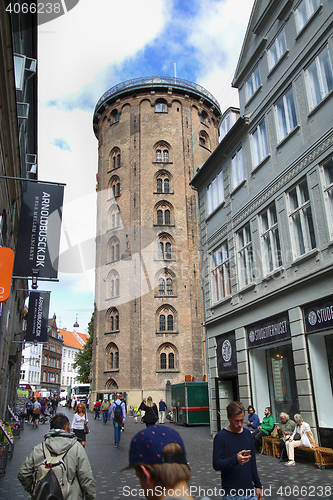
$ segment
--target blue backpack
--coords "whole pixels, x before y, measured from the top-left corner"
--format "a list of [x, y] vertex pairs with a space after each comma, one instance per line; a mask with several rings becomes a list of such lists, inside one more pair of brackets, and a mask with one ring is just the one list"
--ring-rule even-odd
[[122, 420], [123, 415], [122, 410], [122, 403], [119, 404], [115, 403], [114, 416], [114, 420]]

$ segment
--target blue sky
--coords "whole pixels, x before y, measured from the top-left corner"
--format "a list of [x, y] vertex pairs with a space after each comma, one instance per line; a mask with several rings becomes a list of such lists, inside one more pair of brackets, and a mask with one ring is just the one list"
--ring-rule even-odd
[[[38, 154], [39, 176], [40, 180], [66, 182], [63, 215], [59, 283], [45, 283], [40, 289], [51, 290], [50, 316], [55, 312], [62, 328], [72, 328], [77, 313], [81, 332], [86, 328], [93, 312], [94, 298], [93, 240], [95, 236], [96, 204], [97, 141], [92, 131], [92, 114], [98, 100], [105, 91], [124, 80], [146, 76], [173, 76], [176, 62], [177, 77], [195, 82], [203, 86], [217, 98], [223, 111], [229, 106], [238, 104], [237, 92], [230, 86], [254, 0], [141, 0], [139, 9], [137, 0], [118, 2], [110, 0], [80, 0], [77, 6], [64, 16], [39, 27], [38, 79], [39, 83], [39, 139]], [[82, 267], [83, 271], [73, 274], [69, 272], [71, 265], [66, 252], [74, 246], [83, 263], [80, 267], [73, 262], [73, 268]]]

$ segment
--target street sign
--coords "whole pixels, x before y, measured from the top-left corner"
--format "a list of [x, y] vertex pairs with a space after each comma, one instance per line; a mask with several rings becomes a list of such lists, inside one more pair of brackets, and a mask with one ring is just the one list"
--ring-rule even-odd
[[14, 257], [14, 253], [12, 249], [5, 247], [0, 247], [0, 302], [5, 302], [9, 298], [11, 283], [13, 269]]

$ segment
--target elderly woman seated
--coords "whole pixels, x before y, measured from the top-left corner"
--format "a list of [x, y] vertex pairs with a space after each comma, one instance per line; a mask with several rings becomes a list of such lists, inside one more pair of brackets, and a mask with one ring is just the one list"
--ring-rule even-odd
[[278, 435], [280, 439], [280, 461], [284, 461], [287, 455], [286, 448], [286, 443], [290, 438], [294, 430], [296, 425], [294, 421], [290, 419], [289, 415], [283, 411], [280, 415], [280, 421], [277, 427]]
[[295, 462], [294, 457], [295, 448], [302, 446], [310, 447], [311, 448], [317, 446], [317, 445], [308, 423], [304, 422], [300, 414], [295, 414], [294, 418], [296, 425], [294, 430], [290, 438], [286, 443], [286, 448], [288, 456], [288, 462], [284, 465], [289, 466], [296, 466]]

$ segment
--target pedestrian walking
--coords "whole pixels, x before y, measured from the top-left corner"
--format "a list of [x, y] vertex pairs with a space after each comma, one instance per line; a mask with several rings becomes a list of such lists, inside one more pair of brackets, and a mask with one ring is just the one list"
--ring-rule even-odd
[[83, 495], [86, 500], [95, 500], [96, 496], [94, 480], [89, 460], [85, 451], [74, 434], [70, 433], [69, 421], [66, 415], [59, 413], [50, 421], [50, 431], [44, 436], [44, 442], [37, 445], [23, 463], [18, 474], [18, 478], [25, 490], [31, 494], [33, 493], [35, 473], [37, 469], [45, 460], [43, 444], [53, 456], [63, 455], [63, 461], [66, 467], [66, 478], [70, 485], [70, 490], [66, 500], [83, 500]]
[[122, 423], [124, 423], [126, 418], [125, 405], [121, 400], [121, 393], [117, 392], [116, 395], [116, 399], [111, 405], [108, 412], [108, 420], [113, 419], [114, 431], [114, 435], [115, 447], [119, 447], [120, 443], [121, 431]]
[[104, 426], [107, 422], [108, 415], [108, 411], [110, 407], [110, 402], [106, 399], [108, 398], [104, 398], [104, 400], [102, 403], [101, 407], [103, 418], [103, 424]]
[[86, 411], [86, 407], [84, 403], [78, 403], [77, 405], [75, 414], [73, 416], [71, 428], [71, 432], [73, 432], [81, 442], [82, 446], [85, 447], [87, 434], [84, 427], [88, 425], [88, 417]]
[[166, 404], [163, 400], [162, 397], [159, 402], [159, 424], [164, 424], [165, 422], [165, 413], [167, 409], [167, 405]]
[[[120, 400], [124, 403], [125, 409], [125, 413], [127, 416], [127, 405], [126, 401], [123, 396], [123, 394], [124, 393], [120, 392]], [[125, 428], [124, 429], [125, 423], [124, 421], [122, 424], [121, 431], [124, 432]]]
[[262, 500], [262, 487], [257, 470], [255, 454], [255, 448], [251, 432], [247, 429], [243, 427], [245, 411], [243, 405], [239, 402], [232, 402], [227, 407], [227, 417], [229, 421], [228, 427], [223, 429], [216, 434], [213, 445], [213, 466], [215, 470], [221, 471], [223, 495], [222, 500], [231, 500], [237, 498], [237, 500]]
[[31, 397], [27, 400], [26, 405], [26, 410], [28, 423], [31, 423], [32, 419], [33, 409], [33, 398]]
[[33, 416], [32, 414], [33, 419], [32, 420], [33, 426], [37, 428], [38, 427], [41, 410], [40, 398], [38, 398], [34, 401], [33, 406]]
[[181, 437], [178, 432], [170, 428], [164, 428], [158, 425], [154, 425], [147, 428], [135, 435], [131, 441], [129, 455], [129, 465], [122, 469], [134, 468], [142, 489], [146, 498], [150, 500], [170, 500], [177, 498], [193, 500], [188, 483], [191, 477], [191, 473], [190, 468], [187, 462], [184, 444]]
[[143, 419], [143, 421], [146, 425], [146, 427], [150, 426], [155, 425], [158, 420], [158, 412], [157, 407], [153, 400], [151, 396], [148, 396], [147, 401], [147, 403], [144, 403], [144, 400], [140, 405], [139, 410], [143, 410], [145, 413]]
[[96, 419], [100, 420], [100, 414], [101, 404], [101, 400], [99, 400], [95, 402], [94, 407], [95, 415], [94, 419], [96, 420]]

